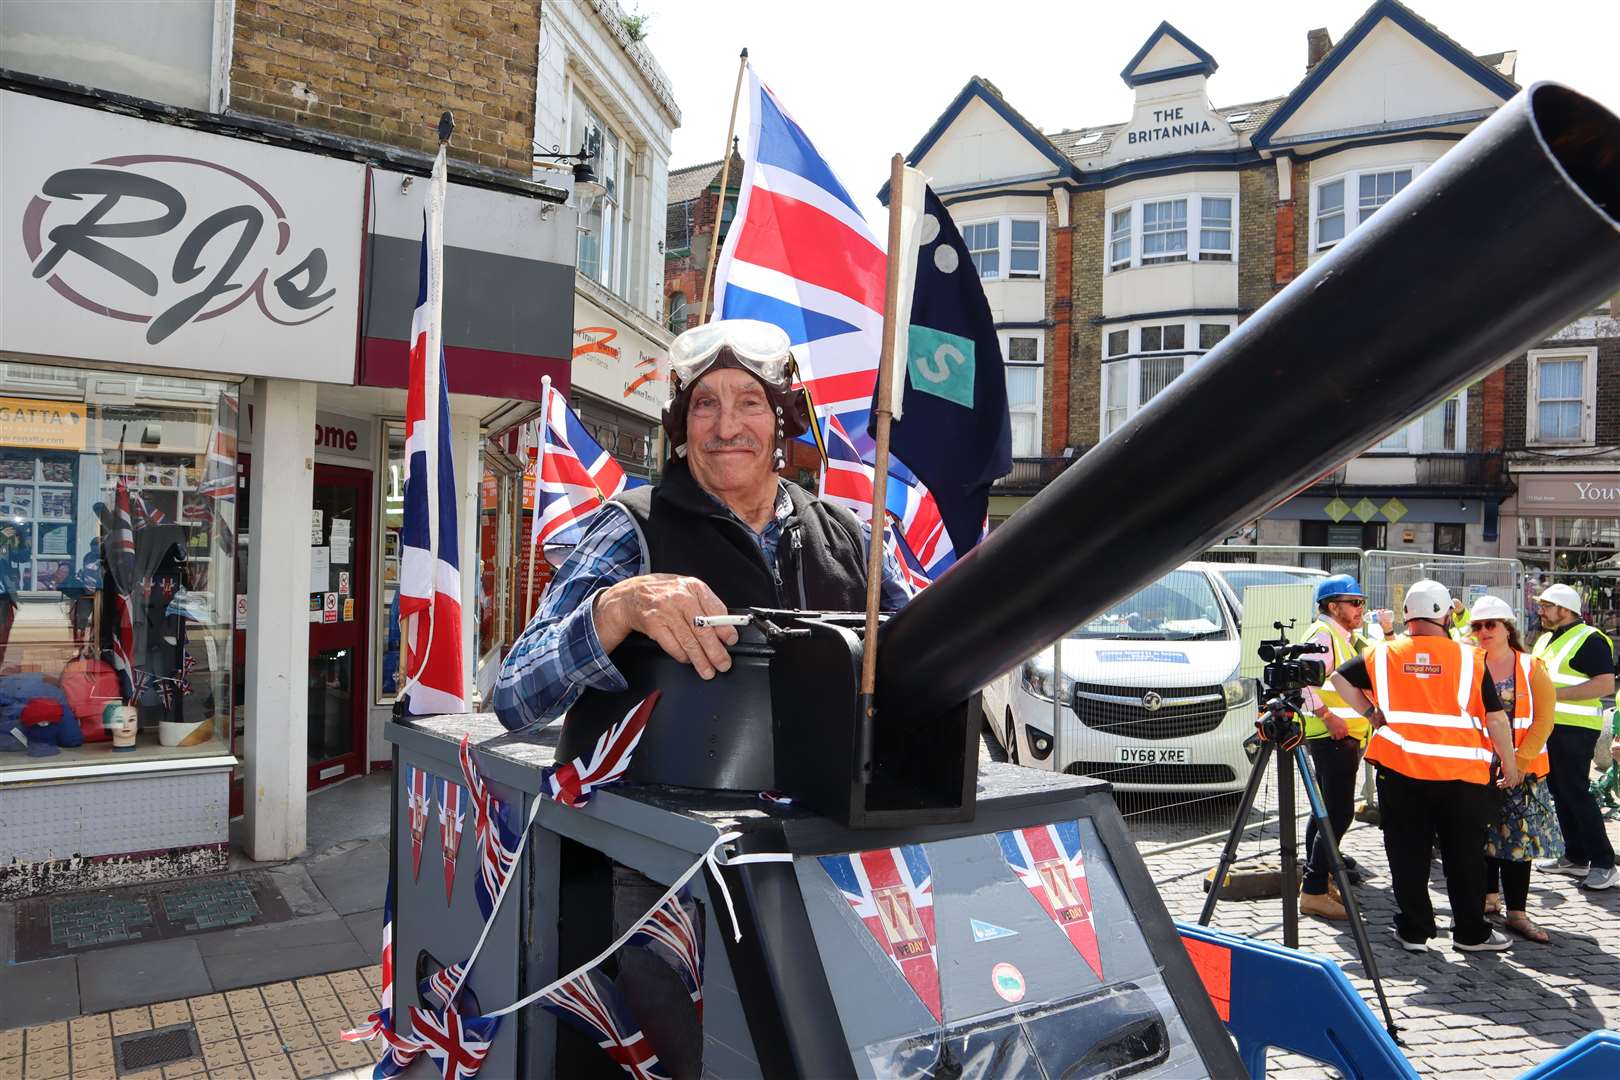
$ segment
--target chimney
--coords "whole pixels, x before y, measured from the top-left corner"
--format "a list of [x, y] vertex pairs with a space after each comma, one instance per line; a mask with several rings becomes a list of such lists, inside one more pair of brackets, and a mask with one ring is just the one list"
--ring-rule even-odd
[[1307, 72], [1313, 69], [1332, 48], [1333, 42], [1326, 28], [1318, 28], [1307, 31]]

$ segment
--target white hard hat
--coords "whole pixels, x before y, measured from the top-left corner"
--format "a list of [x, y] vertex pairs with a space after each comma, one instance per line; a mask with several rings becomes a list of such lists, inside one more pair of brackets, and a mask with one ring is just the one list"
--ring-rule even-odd
[[1571, 586], [1562, 583], [1550, 585], [1536, 597], [1537, 601], [1553, 604], [1567, 609], [1578, 615], [1582, 612], [1582, 602], [1579, 593]]
[[1421, 579], [1407, 588], [1404, 599], [1404, 615], [1406, 619], [1420, 618], [1440, 621], [1447, 617], [1452, 605], [1452, 597], [1445, 585], [1430, 579]]
[[1515, 622], [1516, 617], [1507, 602], [1493, 595], [1483, 595], [1475, 602], [1471, 610], [1471, 621], [1479, 621], [1489, 619], [1494, 619]]

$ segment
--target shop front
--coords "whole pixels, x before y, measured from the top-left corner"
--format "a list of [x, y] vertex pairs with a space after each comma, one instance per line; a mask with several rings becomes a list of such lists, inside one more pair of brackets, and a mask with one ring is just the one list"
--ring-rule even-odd
[[1584, 599], [1587, 619], [1613, 636], [1620, 628], [1620, 472], [1516, 472], [1518, 490], [1515, 499], [1504, 508], [1503, 555], [1515, 555], [1524, 562], [1530, 595], [1550, 583], [1561, 582], [1574, 586]]
[[[0, 898], [88, 888], [225, 868], [231, 816], [244, 813], [243, 846], [253, 859], [287, 859], [303, 849], [306, 792], [360, 774], [386, 756], [377, 735], [397, 693], [397, 590], [403, 481], [404, 363], [417, 284], [424, 179], [341, 154], [145, 117], [107, 111], [79, 99], [3, 91], [0, 127], [19, 134], [0, 163], [0, 229], [22, 240], [0, 251], [0, 672]], [[466, 612], [479, 611], [479, 488], [485, 436], [535, 407], [543, 374], [567, 391], [572, 309], [573, 214], [536, 214], [537, 197], [560, 203], [561, 193], [482, 180], [450, 188], [445, 325]], [[465, 656], [497, 650], [511, 626], [469, 617]]]
[[581, 278], [575, 301], [570, 403], [601, 446], [614, 456], [629, 475], [655, 480], [662, 460], [661, 410], [667, 394], [669, 332], [594, 284]]

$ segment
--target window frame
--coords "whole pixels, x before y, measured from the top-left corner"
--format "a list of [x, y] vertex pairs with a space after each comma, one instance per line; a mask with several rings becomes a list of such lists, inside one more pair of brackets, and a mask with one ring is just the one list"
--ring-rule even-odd
[[[583, 145], [587, 133], [574, 131], [576, 103], [584, 107], [586, 122], [598, 133], [597, 152], [591, 160], [600, 182], [613, 190], [597, 197], [592, 208], [599, 216], [601, 230], [597, 236], [597, 273], [590, 273], [580, 268], [578, 244], [589, 230], [582, 229], [576, 243], [575, 270], [634, 307], [628, 294], [630, 278], [630, 250], [634, 248], [634, 240], [629, 231], [638, 226], [625, 203], [634, 185], [634, 164], [629, 160], [637, 151], [637, 143], [611, 119], [611, 111], [603, 106], [598, 98], [575, 79], [568, 82], [565, 146]], [[614, 157], [612, 178], [603, 170], [603, 157], [609, 137], [613, 140]], [[626, 291], [618, 289], [622, 280]], [[604, 242], [608, 248], [603, 258]]]
[[[1595, 346], [1566, 347], [1530, 350], [1527, 354], [1526, 385], [1526, 444], [1532, 446], [1563, 447], [1594, 446], [1596, 441], [1596, 393], [1598, 350]], [[1540, 431], [1539, 418], [1541, 364], [1548, 361], [1566, 361], [1577, 359], [1583, 362], [1580, 430], [1576, 440], [1545, 438]]]
[[[1034, 453], [1026, 456], [1039, 457], [1044, 444], [1045, 426], [1044, 420], [1045, 332], [1040, 330], [998, 330], [997, 335], [1005, 369], [1035, 370], [1034, 435]], [[1010, 340], [1015, 337], [1032, 339], [1036, 344], [1036, 361], [1010, 361]], [[1009, 414], [1013, 411], [1009, 395]]]
[[[956, 225], [971, 253], [995, 251], [998, 263], [997, 271], [990, 275], [980, 274], [980, 281], [1044, 281], [1046, 272], [1047, 229], [1045, 215], [1034, 213], [1007, 213], [987, 217], [955, 220]], [[1026, 271], [1014, 272], [1011, 266], [1013, 222], [1037, 224], [1038, 230], [1037, 246], [1038, 268], [1034, 275]], [[996, 243], [994, 247], [975, 248], [968, 242], [967, 234], [970, 227], [994, 225], [996, 230]], [[1026, 246], [1018, 250], [1029, 250]]]
[[[1236, 266], [1239, 257], [1241, 200], [1238, 192], [1197, 189], [1191, 191], [1149, 195], [1104, 207], [1104, 274], [1112, 274], [1127, 270], [1201, 262]], [[1179, 201], [1187, 203], [1185, 258], [1147, 256], [1144, 262], [1143, 245], [1144, 206], [1154, 204]], [[1204, 249], [1202, 243], [1204, 203], [1205, 199], [1226, 200], [1230, 207], [1230, 218], [1220, 228], [1229, 234], [1230, 246], [1226, 249]], [[1119, 241], [1126, 242], [1128, 257], [1122, 260], [1114, 259], [1114, 244]], [[1125, 213], [1126, 228], [1123, 234], [1116, 232], [1116, 217]]]
[[[1101, 350], [1104, 356], [1099, 365], [1098, 440], [1109, 436], [1109, 392], [1111, 384], [1121, 377], [1127, 381], [1121, 425], [1142, 409], [1141, 392], [1142, 362], [1178, 357], [1183, 360], [1183, 369], [1179, 378], [1195, 367], [1211, 349], [1202, 348], [1200, 330], [1204, 324], [1227, 326], [1227, 337], [1237, 327], [1237, 315], [1193, 316], [1174, 319], [1156, 319], [1117, 325], [1106, 325], [1101, 328]], [[1142, 346], [1142, 330], [1173, 326], [1182, 327], [1183, 348], [1145, 350]], [[1126, 331], [1126, 352], [1111, 355], [1107, 351], [1109, 334]]]
[[[1310, 251], [1314, 253], [1328, 250], [1339, 244], [1363, 223], [1361, 219], [1359, 190], [1361, 177], [1410, 170], [1412, 175], [1405, 186], [1410, 186], [1433, 162], [1402, 161], [1397, 163], [1382, 164], [1347, 170], [1312, 179], [1310, 191]], [[1339, 238], [1325, 243], [1320, 242], [1321, 189], [1339, 181], [1343, 181], [1343, 197], [1338, 212], [1344, 219], [1344, 232]]]
[[[1369, 455], [1384, 456], [1419, 456], [1466, 453], [1468, 449], [1468, 407], [1470, 388], [1465, 388], [1441, 400], [1405, 426], [1406, 442], [1405, 447], [1385, 447], [1384, 443], [1395, 436], [1398, 432], [1391, 432], [1362, 453]], [[1440, 449], [1426, 449], [1423, 445], [1423, 425], [1427, 416], [1452, 398], [1457, 400], [1456, 446]]]

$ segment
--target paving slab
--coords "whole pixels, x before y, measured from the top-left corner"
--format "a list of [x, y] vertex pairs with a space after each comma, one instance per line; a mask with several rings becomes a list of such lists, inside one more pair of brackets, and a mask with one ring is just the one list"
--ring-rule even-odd
[[384, 837], [366, 841], [362, 847], [344, 852], [341, 857], [315, 859], [305, 864], [309, 875], [332, 908], [342, 915], [349, 915], [371, 910], [380, 906], [388, 878], [389, 865], [387, 841]]
[[59, 957], [24, 963], [8, 963], [0, 966], [0, 1028], [22, 1027], [70, 1018], [81, 1013], [77, 964], [72, 957]]
[[[195, 938], [203, 956], [209, 958], [233, 956], [267, 956], [286, 949], [316, 946], [331, 946], [354, 945], [356, 941], [344, 920], [333, 914], [260, 927], [244, 928]], [[276, 981], [262, 978], [259, 982]]]
[[346, 942], [288, 947], [268, 952], [206, 955], [203, 960], [215, 991], [225, 991], [357, 967], [375, 959], [375, 950], [364, 950], [345, 930]]
[[345, 917], [345, 921], [352, 935], [362, 947], [370, 947], [380, 951], [383, 920], [383, 910], [378, 908], [373, 910]]
[[80, 996], [83, 1012], [90, 1013], [209, 994], [213, 991], [196, 938], [154, 941], [79, 954], [78, 959]]

